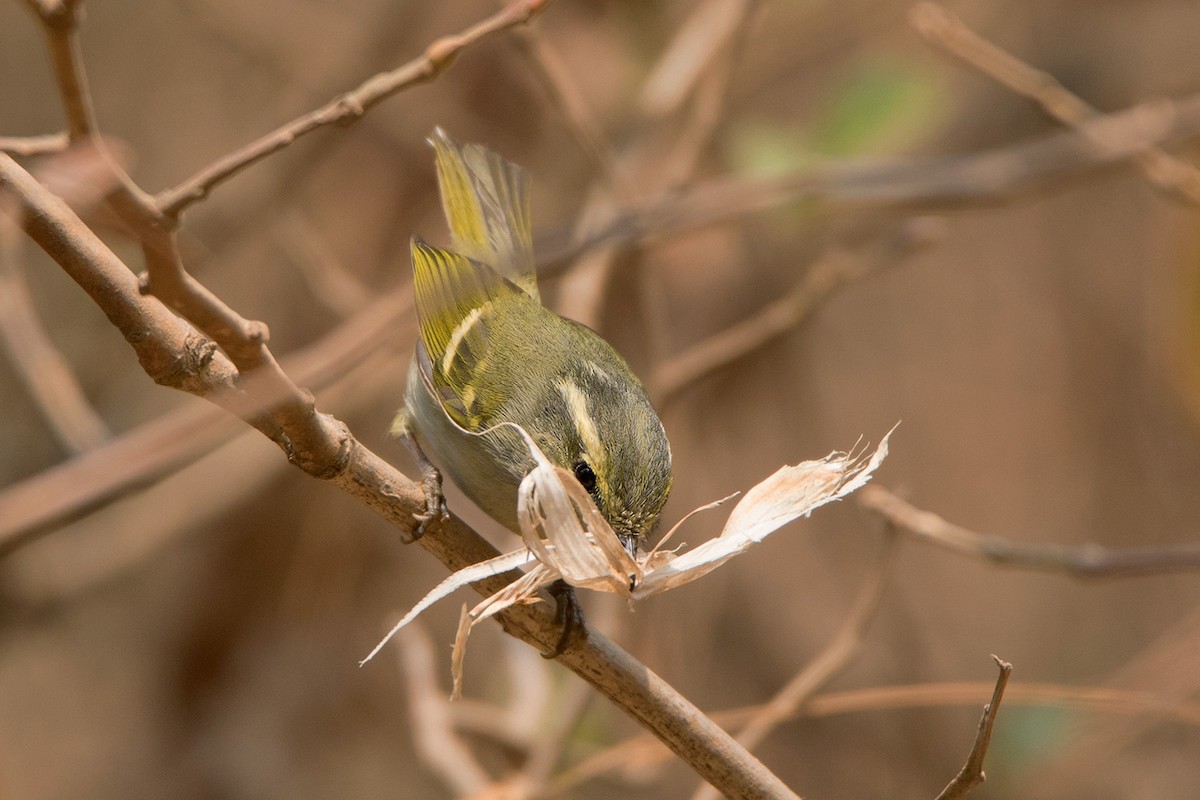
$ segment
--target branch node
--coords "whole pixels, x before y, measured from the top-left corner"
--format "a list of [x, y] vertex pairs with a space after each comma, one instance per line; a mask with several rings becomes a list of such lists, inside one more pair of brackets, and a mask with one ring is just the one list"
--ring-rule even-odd
[[[247, 342], [253, 344], [259, 344], [266, 345], [269, 341], [269, 328], [264, 322], [256, 320], [249, 320], [246, 324], [244, 334]], [[309, 399], [312, 399], [310, 394]]]
[[[331, 116], [338, 120], [341, 125], [348, 125], [355, 121], [366, 113], [366, 108], [362, 102], [356, 97], [350, 94], [346, 94], [337, 101], [337, 111]], [[288, 141], [294, 140], [294, 135]]]
[[435, 76], [451, 64], [464, 44], [461, 36], [449, 35], [436, 40], [426, 49], [425, 54], [430, 66], [429, 77]]
[[[197, 379], [202, 371], [210, 365], [218, 349], [212, 340], [195, 333], [189, 333], [185, 338], [180, 352], [167, 369], [149, 372], [150, 376], [157, 384], [175, 388], [202, 384]], [[130, 337], [151, 337], [152, 331], [135, 333]]]

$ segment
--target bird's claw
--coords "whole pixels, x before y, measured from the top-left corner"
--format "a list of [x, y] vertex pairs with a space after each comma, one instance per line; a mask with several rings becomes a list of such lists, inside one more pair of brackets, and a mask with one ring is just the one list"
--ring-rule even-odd
[[587, 628], [583, 617], [582, 610], [572, 586], [561, 579], [551, 584], [548, 588], [549, 593], [554, 597], [556, 602], [554, 619], [556, 626], [561, 627], [561, 633], [553, 651], [541, 653], [544, 659], [555, 659], [563, 653], [574, 637], [587, 638]]
[[425, 501], [425, 510], [412, 515], [417, 523], [410, 537], [405, 543], [412, 543], [419, 539], [432, 527], [445, 521], [449, 515], [442, 489], [442, 478], [440, 473], [434, 466], [430, 465], [422, 470], [423, 474], [421, 485]]

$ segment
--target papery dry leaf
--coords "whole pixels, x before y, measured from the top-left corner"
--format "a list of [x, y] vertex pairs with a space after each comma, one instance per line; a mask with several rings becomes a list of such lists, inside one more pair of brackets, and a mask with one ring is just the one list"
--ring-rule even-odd
[[537, 594], [540, 590], [559, 579], [558, 573], [540, 563], [519, 579], [484, 600], [468, 613], [464, 613], [461, 617], [452, 653], [452, 675], [453, 683], [452, 700], [461, 696], [462, 671], [465, 658], [465, 649], [470, 632], [476, 624], [514, 605], [526, 604], [541, 601]]
[[628, 595], [641, 577], [641, 569], [621, 543], [588, 494], [571, 474], [551, 463], [532, 442], [528, 442], [536, 463], [535, 468], [522, 480], [518, 492], [518, 520], [524, 540], [542, 563], [550, 566], [573, 586]]
[[657, 550], [632, 559], [589, 496], [571, 474], [549, 462], [524, 431], [519, 429], [532, 453], [536, 466], [523, 480], [518, 491], [518, 520], [527, 548], [463, 569], [448, 577], [404, 617], [362, 663], [374, 656], [395, 632], [436, 601], [469, 583], [537, 561], [536, 566], [522, 577], [486, 599], [461, 618], [452, 656], [456, 697], [459, 692], [467, 637], [475, 624], [513, 605], [539, 601], [538, 592], [560, 578], [577, 587], [610, 592], [636, 600], [691, 583], [788, 523], [865, 485], [888, 453], [889, 431], [868, 458], [861, 453], [835, 452], [822, 459], [783, 467], [748, 491], [732, 511], [720, 535], [685, 553]]
[[642, 582], [633, 593], [636, 600], [686, 584], [706, 574], [793, 520], [807, 515], [820, 506], [842, 498], [865, 484], [887, 455], [889, 438], [894, 428], [883, 439], [868, 460], [852, 453], [833, 453], [821, 460], [803, 462], [794, 466], [785, 466], [749, 490], [734, 508], [720, 535], [683, 554], [665, 553], [652, 564], [647, 564]]
[[431, 605], [451, 593], [474, 582], [522, 567], [534, 561], [534, 556], [525, 550], [508, 553], [459, 570], [449, 576], [423, 597], [385, 636], [365, 658], [359, 662], [360, 667], [372, 659], [395, 634]]

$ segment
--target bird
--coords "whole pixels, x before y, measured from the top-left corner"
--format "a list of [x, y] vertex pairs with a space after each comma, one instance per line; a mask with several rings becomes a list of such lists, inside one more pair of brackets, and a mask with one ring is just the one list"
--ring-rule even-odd
[[[528, 194], [529, 172], [479, 144], [460, 145], [438, 127], [432, 135], [441, 204], [450, 229], [452, 248], [437, 248], [415, 235], [410, 243], [418, 337], [408, 375], [404, 404], [390, 429], [407, 443], [422, 471], [427, 508], [418, 517], [417, 536], [446, 513], [440, 483], [443, 470], [473, 503], [508, 530], [518, 533], [517, 488], [535, 463], [524, 440], [508, 423], [519, 425], [551, 462], [574, 475], [632, 556], [656, 528], [672, 485], [672, 458], [667, 434], [643, 386], [617, 351], [590, 327], [558, 315], [541, 303], [534, 264]], [[560, 651], [570, 631], [565, 623]]]

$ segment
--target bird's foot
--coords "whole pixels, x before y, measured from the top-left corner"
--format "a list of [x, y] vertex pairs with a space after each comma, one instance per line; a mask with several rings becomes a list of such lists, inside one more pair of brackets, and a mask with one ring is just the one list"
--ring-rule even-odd
[[548, 588], [549, 593], [555, 598], [556, 603], [554, 620], [557, 627], [562, 628], [556, 647], [551, 651], [542, 653], [543, 658], [550, 659], [556, 658], [564, 652], [574, 637], [586, 638], [587, 630], [581, 608], [573, 586], [560, 579], [551, 584]]

